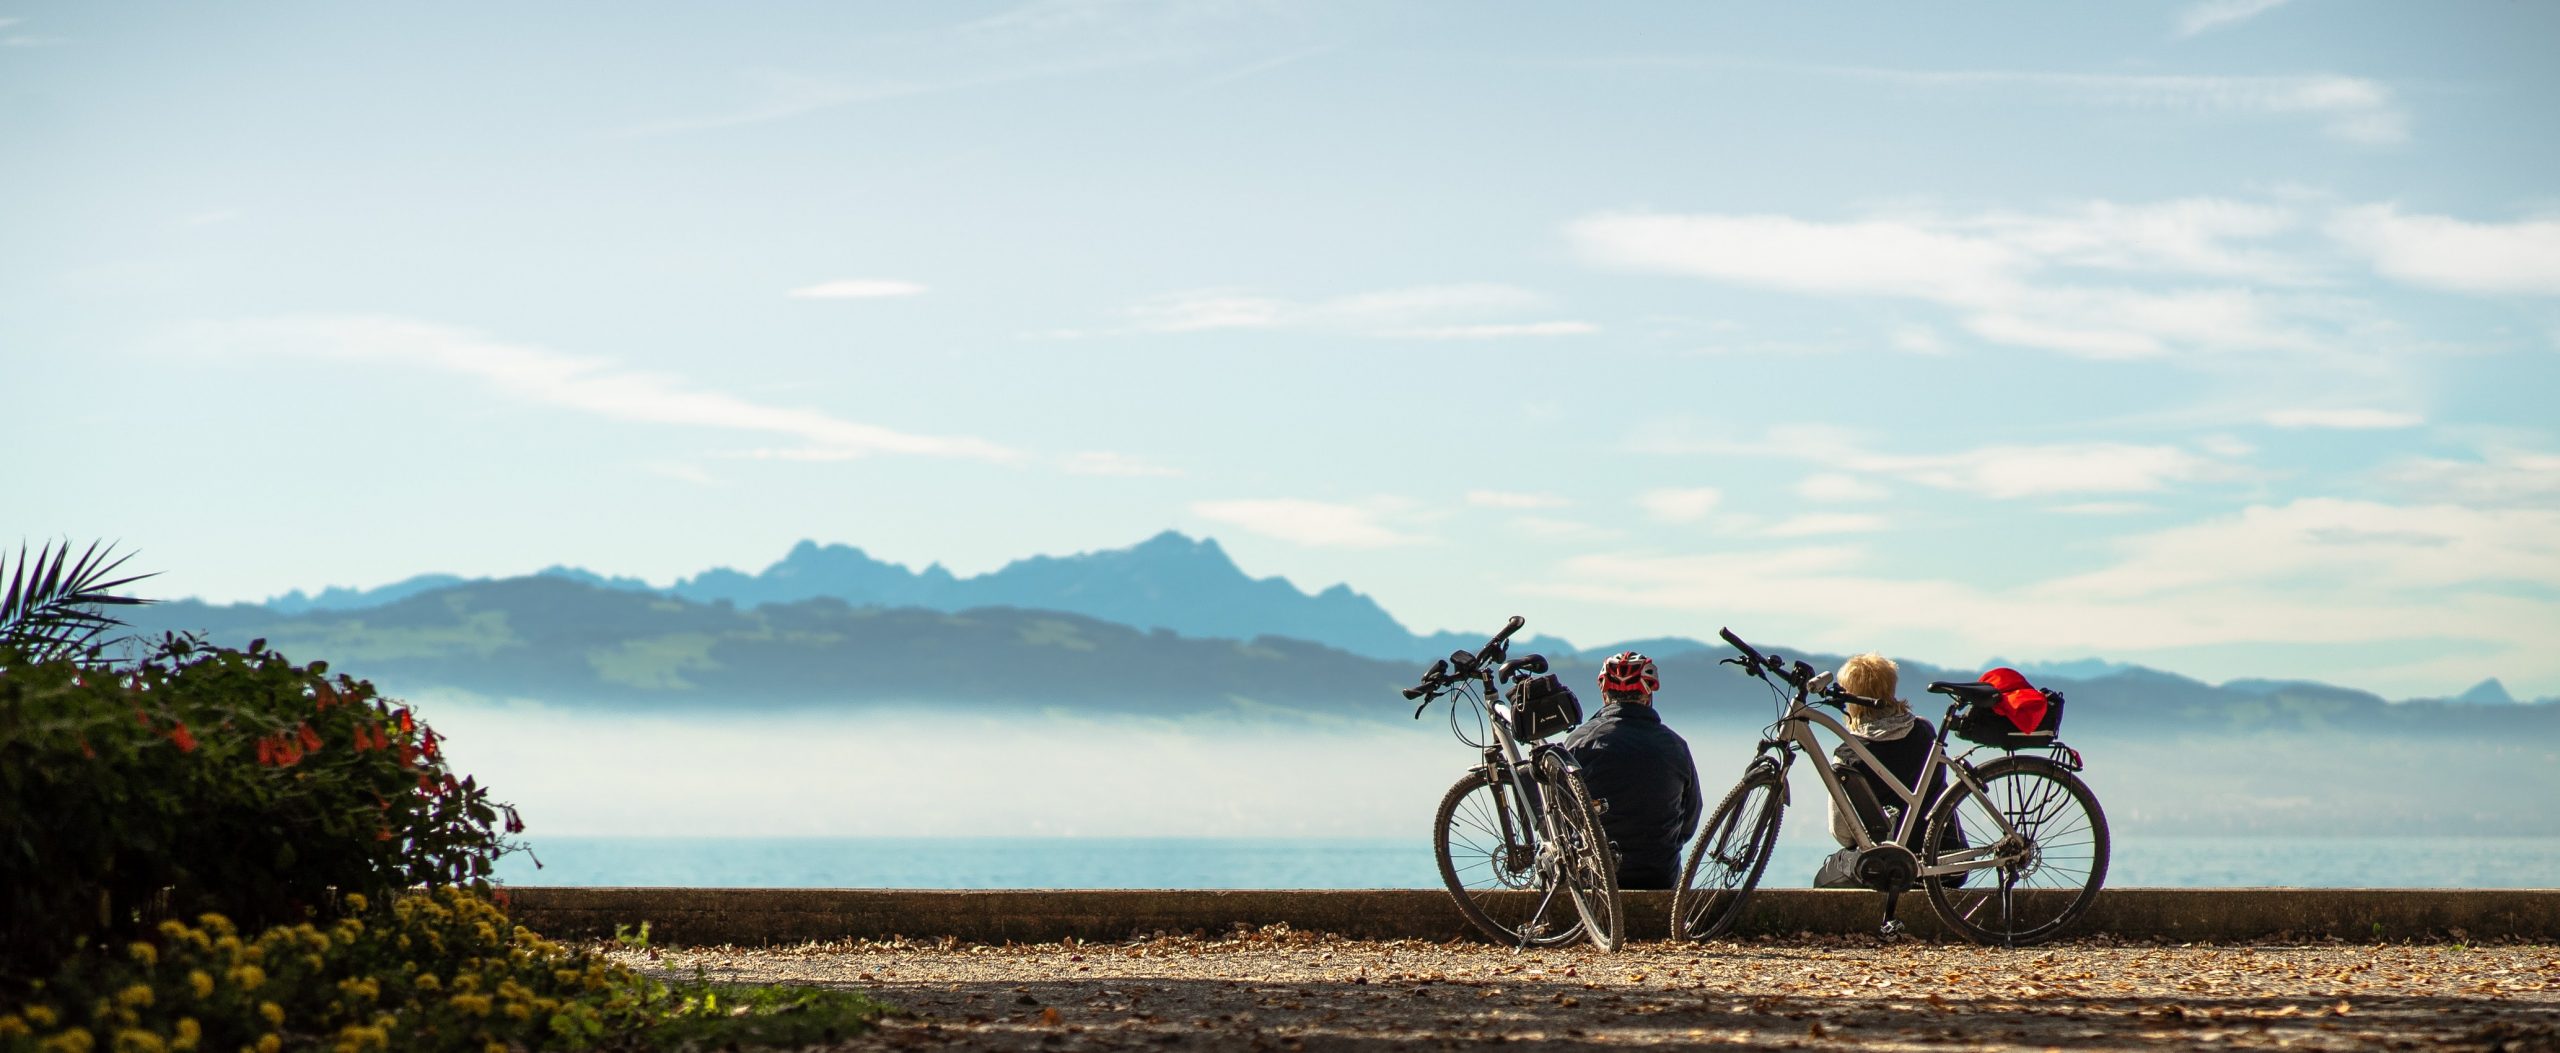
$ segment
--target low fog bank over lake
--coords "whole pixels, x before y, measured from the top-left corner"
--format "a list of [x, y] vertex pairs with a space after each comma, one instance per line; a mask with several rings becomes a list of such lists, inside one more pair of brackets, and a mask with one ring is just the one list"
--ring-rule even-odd
[[[473, 696], [428, 691], [415, 696], [463, 768], [521, 806], [533, 836], [952, 837], [1410, 838], [1425, 843], [1434, 806], [1476, 754], [1450, 736], [1443, 709], [1408, 722], [1400, 709], [1377, 721], [1293, 717], [1282, 711], [1211, 704], [1182, 719], [910, 704], [716, 713], [490, 701]], [[2532, 740], [2398, 740], [2328, 730], [2182, 736], [2111, 728], [2072, 738], [2117, 835], [2180, 837], [2560, 836], [2560, 759], [2553, 744]], [[1756, 719], [1710, 719], [1673, 707], [1665, 715], [1690, 740], [1710, 808], [1741, 770], [1763, 725]], [[1818, 830], [1822, 789], [1801, 762], [1789, 826]]]

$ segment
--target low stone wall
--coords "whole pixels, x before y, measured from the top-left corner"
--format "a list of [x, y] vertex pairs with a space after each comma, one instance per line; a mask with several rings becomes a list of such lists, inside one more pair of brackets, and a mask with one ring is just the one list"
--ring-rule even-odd
[[[656, 943], [756, 945], [900, 936], [984, 942], [1113, 941], [1156, 932], [1218, 931], [1283, 923], [1294, 929], [1358, 937], [1445, 940], [1472, 934], [1444, 892], [1436, 890], [863, 890], [511, 887], [511, 911], [520, 922], [553, 938], [598, 938], [647, 920]], [[2181, 941], [2224, 941], [2324, 937], [2364, 940], [2517, 938], [2560, 941], [2560, 890], [2226, 889], [2132, 889], [2105, 889], [2070, 934]], [[1864, 890], [1761, 889], [1752, 896], [1736, 934], [1873, 933], [1880, 922], [1882, 897]], [[1626, 895], [1630, 937], [1651, 940], [1667, 933], [1668, 892], [1635, 892]], [[1903, 896], [1899, 914], [1917, 936], [1942, 935], [1924, 894]]]

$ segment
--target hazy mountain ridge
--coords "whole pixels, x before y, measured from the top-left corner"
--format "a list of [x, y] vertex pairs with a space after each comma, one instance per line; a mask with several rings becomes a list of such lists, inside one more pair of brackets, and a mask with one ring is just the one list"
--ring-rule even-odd
[[[1248, 640], [1267, 635], [1305, 640], [1380, 659], [1426, 658], [1482, 643], [1461, 633], [1415, 634], [1368, 597], [1340, 583], [1310, 595], [1282, 577], [1252, 578], [1236, 566], [1217, 542], [1166, 531], [1129, 548], [1020, 559], [988, 574], [962, 578], [935, 563], [919, 570], [874, 558], [858, 547], [803, 541], [759, 574], [717, 567], [660, 589], [636, 578], [602, 576], [579, 568], [556, 566], [538, 573], [604, 588], [657, 593], [701, 603], [727, 603], [744, 608], [830, 598], [856, 606], [911, 607], [953, 612], [985, 607], [1012, 607], [1070, 612], [1148, 630], [1163, 628], [1188, 636]], [[467, 582], [450, 574], [427, 574], [370, 590], [332, 587], [313, 597], [296, 589], [265, 604], [280, 613], [361, 610]], [[1538, 646], [1557, 652], [1572, 651], [1570, 643], [1550, 638], [1533, 638]]]
[[[448, 586], [377, 607], [284, 614], [258, 605], [211, 606], [188, 600], [140, 608], [137, 629], [206, 631], [218, 643], [237, 645], [259, 636], [290, 655], [323, 658], [398, 692], [445, 686], [494, 696], [687, 708], [915, 702], [982, 707], [1076, 706], [1100, 711], [1164, 714], [1242, 703], [1356, 719], [1398, 719], [1410, 712], [1396, 692], [1414, 681], [1424, 662], [1373, 658], [1277, 635], [1238, 641], [1139, 629], [1069, 612], [994, 606], [951, 612], [911, 607], [857, 607], [829, 597], [741, 608], [540, 576]], [[2496, 707], [2455, 703], [2392, 703], [2367, 692], [2316, 684], [2261, 682], [2226, 688], [2139, 667], [2092, 679], [2041, 678], [2069, 696], [2068, 732], [2157, 736], [2321, 729], [2367, 734], [2560, 734], [2560, 706]], [[1685, 719], [1766, 722], [1772, 703], [1758, 683], [1718, 664], [1722, 651], [1701, 649], [1661, 656], [1665, 711]], [[1978, 671], [1904, 661], [1904, 693], [1924, 715], [1936, 716], [1945, 702], [1923, 690], [1932, 679], [1970, 680]], [[1594, 706], [1591, 658], [1552, 654], [1559, 673]], [[1825, 668], [1841, 657], [1770, 648]]]

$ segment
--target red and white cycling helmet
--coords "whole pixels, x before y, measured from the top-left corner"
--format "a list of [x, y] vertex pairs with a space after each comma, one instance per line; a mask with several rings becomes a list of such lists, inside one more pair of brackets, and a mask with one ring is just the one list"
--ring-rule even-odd
[[1659, 679], [1654, 661], [1640, 652], [1626, 651], [1612, 656], [1603, 663], [1597, 682], [1604, 692], [1652, 694], [1659, 689]]

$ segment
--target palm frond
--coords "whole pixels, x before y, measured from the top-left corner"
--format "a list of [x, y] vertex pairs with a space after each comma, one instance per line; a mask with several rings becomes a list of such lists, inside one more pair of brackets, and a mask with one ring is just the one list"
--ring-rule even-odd
[[131, 556], [114, 554], [111, 547], [94, 541], [74, 559], [68, 540], [57, 547], [49, 541], [30, 554], [23, 543], [14, 564], [0, 560], [8, 588], [0, 600], [0, 649], [15, 650], [27, 658], [42, 660], [70, 656], [88, 649], [103, 633], [126, 624], [102, 608], [153, 602], [114, 591], [154, 575], [113, 576]]

